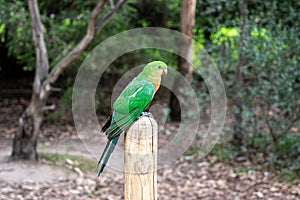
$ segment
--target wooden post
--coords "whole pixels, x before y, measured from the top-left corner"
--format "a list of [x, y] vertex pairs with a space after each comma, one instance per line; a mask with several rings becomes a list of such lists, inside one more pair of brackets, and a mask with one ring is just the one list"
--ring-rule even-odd
[[156, 121], [151, 117], [141, 117], [136, 121], [134, 122], [125, 135], [125, 173], [124, 171], [125, 181], [124, 194], [125, 200], [157, 200], [157, 155], [158, 127]]

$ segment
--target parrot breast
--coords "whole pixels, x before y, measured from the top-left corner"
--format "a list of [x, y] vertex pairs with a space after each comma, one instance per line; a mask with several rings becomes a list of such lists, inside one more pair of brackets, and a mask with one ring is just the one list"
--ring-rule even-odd
[[148, 80], [154, 85], [154, 89], [155, 93], [159, 88], [161, 83], [161, 77], [159, 76], [154, 77], [156, 76], [150, 76]]
[[159, 89], [160, 85], [160, 83], [153, 83], [155, 92]]

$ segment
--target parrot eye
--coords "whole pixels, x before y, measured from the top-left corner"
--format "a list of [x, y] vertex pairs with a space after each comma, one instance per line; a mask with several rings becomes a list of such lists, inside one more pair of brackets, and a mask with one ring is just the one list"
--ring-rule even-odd
[[157, 67], [160, 69], [163, 67], [159, 66]]

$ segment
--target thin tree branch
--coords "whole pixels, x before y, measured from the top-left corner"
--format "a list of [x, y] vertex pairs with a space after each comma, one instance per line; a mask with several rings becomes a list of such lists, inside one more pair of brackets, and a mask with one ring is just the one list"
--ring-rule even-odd
[[86, 48], [93, 38], [94, 36], [95, 22], [97, 17], [101, 11], [104, 5], [106, 0], [99, 0], [95, 8], [93, 9], [89, 22], [86, 35], [83, 38], [67, 55], [67, 56], [62, 59], [59, 63], [57, 63], [49, 75], [47, 81], [45, 81], [45, 86], [49, 84], [49, 83], [53, 83], [57, 80], [59, 76], [67, 66], [80, 56], [82, 52]]
[[89, 22], [86, 35], [83, 38], [68, 54], [65, 58], [64, 58], [58, 63], [56, 65], [50, 73], [47, 80], [44, 84], [50, 84], [55, 82], [66, 67], [68, 67], [72, 62], [76, 60], [87, 47], [90, 43], [94, 37], [95, 35], [99, 34], [102, 29], [104, 26], [111, 18], [122, 6], [126, 1], [127, 0], [120, 0], [112, 10], [103, 18], [96, 24], [97, 17], [98, 17], [103, 8], [106, 1], [107, 0], [99, 0], [97, 5], [92, 12]]
[[107, 0], [99, 0], [95, 8], [93, 9], [89, 22], [86, 35], [83, 38], [68, 54], [65, 58], [64, 58], [58, 63], [56, 65], [50, 73], [48, 78], [46, 82], [46, 84], [53, 83], [57, 80], [59, 76], [67, 66], [80, 56], [82, 52], [83, 52], [94, 37], [96, 20], [102, 9], [106, 1]]
[[97, 36], [104, 26], [111, 18], [122, 6], [126, 1], [127, 0], [120, 0], [114, 8], [102, 19], [96, 24], [96, 20], [102, 9], [106, 1], [107, 0], [99, 0], [97, 5], [94, 9], [91, 16], [86, 34], [79, 44], [74, 47], [68, 54], [68, 55], [59, 62], [54, 68], [51, 72], [49, 76], [46, 84], [53, 83], [56, 81], [59, 76], [67, 66], [77, 59], [90, 43], [96, 34]]
[[[281, 131], [274, 137], [276, 137], [274, 141], [274, 139], [267, 144], [267, 151], [269, 151], [269, 150], [276, 141], [277, 141], [286, 135], [288, 132], [293, 126], [296, 122], [300, 120], [300, 115], [298, 115], [293, 119], [292, 119], [288, 125]], [[262, 151], [263, 147], [261, 147], [260, 151]]]
[[96, 27], [95, 34], [99, 34], [99, 33], [105, 25], [115, 14], [123, 5], [127, 0], [119, 0], [117, 4], [114, 7], [105, 17], [98, 22]]
[[51, 86], [50, 89], [51, 91], [56, 92], [61, 92], [63, 90], [60, 88]]
[[298, 115], [293, 119], [291, 120], [289, 125], [286, 126], [286, 128], [277, 134], [276, 139], [277, 140], [284, 136], [293, 126], [296, 122], [300, 120], [300, 115]]
[[52, 110], [54, 110], [56, 107], [56, 105], [54, 104], [46, 106], [43, 107], [43, 111]]

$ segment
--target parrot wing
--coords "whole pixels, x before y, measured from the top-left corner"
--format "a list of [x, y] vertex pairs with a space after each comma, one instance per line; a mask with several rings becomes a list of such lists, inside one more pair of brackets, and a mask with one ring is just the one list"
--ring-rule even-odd
[[135, 79], [126, 87], [117, 99], [113, 105], [114, 111], [113, 110], [111, 125], [106, 134], [109, 140], [113, 139], [115, 137], [120, 134], [128, 128], [140, 115], [149, 105], [154, 95], [154, 85], [150, 82], [146, 80], [137, 80]]

